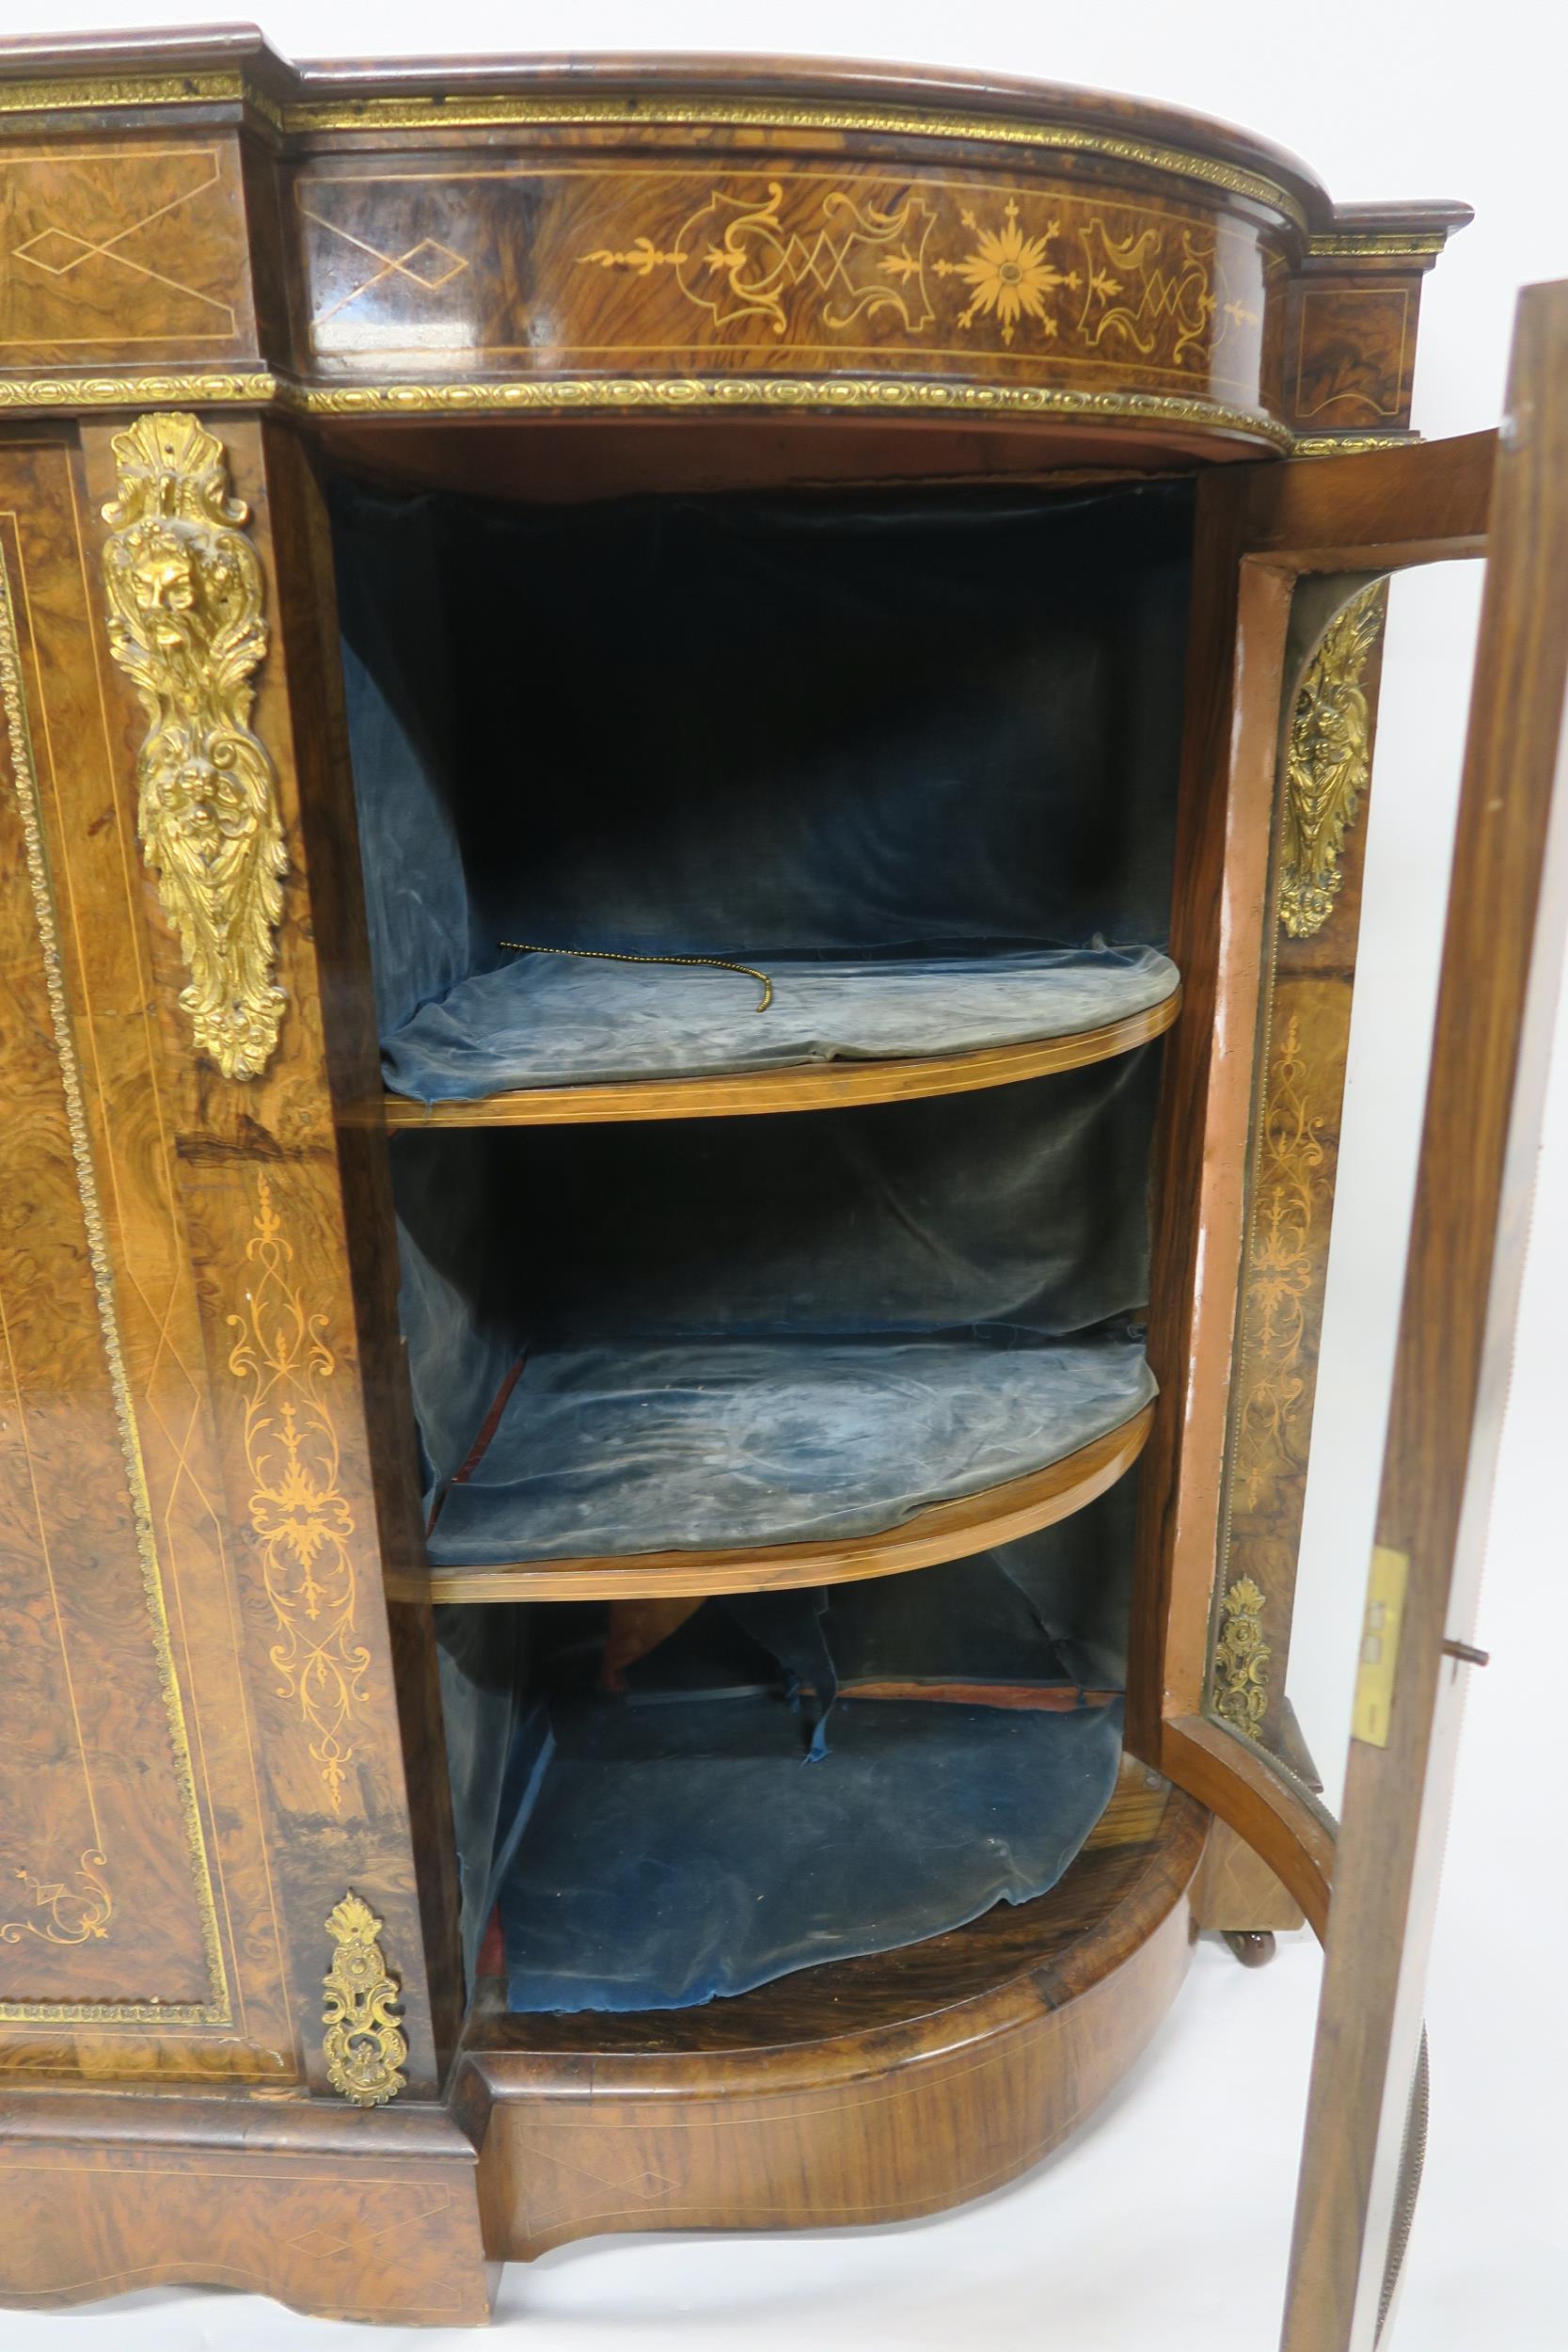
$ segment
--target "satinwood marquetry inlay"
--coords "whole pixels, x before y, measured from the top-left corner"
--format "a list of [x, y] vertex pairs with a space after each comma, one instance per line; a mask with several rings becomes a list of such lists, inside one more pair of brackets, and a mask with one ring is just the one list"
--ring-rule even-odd
[[1311, 1102], [1312, 1069], [1303, 1046], [1299, 1018], [1291, 1015], [1269, 1065], [1261, 1125], [1259, 1169], [1247, 1270], [1242, 1385], [1232, 1475], [1244, 1508], [1257, 1508], [1282, 1452], [1290, 1452], [1291, 1415], [1307, 1391], [1309, 1369], [1303, 1361], [1307, 1333], [1307, 1308], [1319, 1276], [1324, 1238], [1321, 1230], [1331, 1189], [1324, 1182], [1323, 1120]]
[[[1370, 779], [1373, 663], [1386, 606], [1386, 581], [1374, 580], [1335, 606], [1307, 637], [1307, 652], [1291, 696], [1275, 788], [1276, 887], [1266, 928], [1261, 1041], [1252, 1112], [1249, 1186], [1221, 1528], [1221, 1608], [1212, 1702], [1224, 1719], [1275, 1746], [1283, 1729], [1275, 1686], [1285, 1678], [1309, 1465], [1353, 990], [1362, 838], [1356, 822]], [[1248, 1677], [1248, 1630], [1259, 1629], [1267, 1606], [1275, 1634], [1260, 1654], [1275, 1674]]]
[[1263, 228], [1221, 216], [1198, 200], [1120, 202], [1065, 182], [954, 180], [930, 167], [892, 178], [864, 167], [709, 173], [637, 163], [561, 170], [542, 161], [453, 167], [432, 155], [373, 171], [338, 161], [304, 170], [294, 189], [304, 264], [312, 291], [311, 352], [324, 362], [372, 351], [403, 368], [468, 359], [531, 374], [546, 366], [639, 362], [650, 373], [758, 357], [770, 368], [817, 364], [825, 357], [965, 376], [995, 365], [1009, 383], [1040, 381], [1208, 394], [1243, 406], [1259, 401], [1267, 310], [1286, 257]]
[[329, 1390], [338, 1360], [325, 1336], [326, 1314], [309, 1306], [265, 1172], [257, 1174], [257, 1210], [245, 1254], [247, 1278], [244, 1311], [227, 1317], [233, 1336], [228, 1370], [246, 1387], [244, 1447], [254, 1487], [249, 1499], [250, 1524], [261, 1547], [266, 1593], [279, 1636], [269, 1652], [281, 1696], [293, 1702], [333, 1812], [339, 1812], [354, 1747], [352, 1733], [372, 1659], [356, 1629], [357, 1581], [352, 1539], [356, 1523], [342, 1490], [339, 1441]]
[[111, 355], [210, 363], [253, 351], [247, 290], [248, 269], [236, 164], [230, 148], [208, 141], [74, 146], [27, 144], [0, 155], [0, 367], [33, 367], [45, 357], [68, 365]]

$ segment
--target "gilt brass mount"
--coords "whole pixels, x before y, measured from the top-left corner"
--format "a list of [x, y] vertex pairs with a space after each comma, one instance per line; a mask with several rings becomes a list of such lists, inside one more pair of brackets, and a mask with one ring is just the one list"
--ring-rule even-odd
[[388, 2104], [406, 2087], [407, 2042], [398, 2020], [398, 1980], [390, 1975], [378, 1939], [384, 1924], [352, 1889], [332, 1912], [325, 1925], [336, 1946], [332, 1965], [325, 1978], [325, 2049], [330, 2084], [351, 2104], [367, 2108]]
[[260, 1075], [276, 1046], [286, 996], [273, 978], [286, 856], [273, 761], [248, 723], [254, 691], [251, 679], [267, 648], [260, 563], [241, 529], [248, 509], [230, 493], [224, 446], [191, 414], [147, 414], [114, 439], [119, 496], [103, 509], [112, 532], [104, 549], [109, 640], [114, 658], [132, 679], [146, 713], [149, 728], [138, 755], [138, 834], [191, 977], [179, 1000], [192, 1022], [196, 1044], [232, 1080]]

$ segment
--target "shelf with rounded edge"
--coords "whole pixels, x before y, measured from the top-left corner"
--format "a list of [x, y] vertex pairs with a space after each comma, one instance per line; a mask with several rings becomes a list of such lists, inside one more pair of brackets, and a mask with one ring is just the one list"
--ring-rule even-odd
[[889, 1530], [867, 1535], [784, 1545], [525, 1561], [511, 1564], [388, 1572], [388, 1592], [392, 1598], [479, 1603], [584, 1598], [679, 1597], [861, 1581], [927, 1567], [1013, 1541], [1073, 1515], [1107, 1490], [1131, 1468], [1148, 1438], [1154, 1408], [1151, 1403], [1121, 1424], [1040, 1470], [958, 1499], [926, 1506]]
[[1180, 986], [1160, 1003], [1100, 1027], [1018, 1043], [918, 1057], [798, 1063], [751, 1072], [530, 1089], [467, 1101], [450, 1100], [428, 1105], [389, 1092], [384, 1104], [390, 1130], [524, 1126], [752, 1115], [830, 1108], [975, 1091], [1087, 1066], [1127, 1053], [1164, 1033], [1179, 1016]]

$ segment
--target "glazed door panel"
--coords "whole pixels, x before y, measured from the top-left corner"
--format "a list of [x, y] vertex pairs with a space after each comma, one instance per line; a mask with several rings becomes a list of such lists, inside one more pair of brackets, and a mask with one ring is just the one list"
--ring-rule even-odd
[[[235, 990], [203, 1000], [199, 961], [143, 850], [150, 707], [105, 626], [104, 567], [118, 461], [108, 426], [0, 442], [0, 677], [6, 730], [0, 796], [0, 919], [5, 926], [0, 1067], [0, 1632], [7, 1672], [0, 1808], [0, 2070], [242, 2081], [330, 2092], [320, 1988], [335, 1951], [327, 1914], [354, 1888], [385, 1922], [384, 1949], [402, 1994], [409, 2089], [433, 2089], [436, 2074], [358, 1359], [293, 768], [292, 679], [284, 648], [265, 634], [278, 594], [259, 430], [225, 420], [226, 453], [256, 562], [221, 541], [230, 570], [204, 573], [199, 532], [194, 587], [165, 565], [131, 634], [236, 665], [233, 583], [261, 599], [259, 737], [272, 746], [284, 872], [274, 936], [281, 1049], [264, 1084], [214, 1067]], [[249, 694], [231, 695], [225, 725], [198, 744], [182, 684], [164, 710], [201, 806], [243, 733]]]
[[[1568, 806], [1559, 792], [1568, 628], [1568, 286], [1523, 297], [1507, 426], [1497, 437], [1248, 470], [1202, 491], [1196, 696], [1187, 745], [1188, 931], [1180, 954], [1189, 997], [1166, 1079], [1161, 1234], [1170, 1272], [1152, 1327], [1168, 1416], [1145, 1523], [1141, 1593], [1151, 1664], [1129, 1718], [1141, 1751], [1228, 1822], [1283, 1879], [1326, 1943], [1325, 1980], [1285, 2341], [1288, 2352], [1371, 2352], [1414, 2188], [1402, 2156], [1420, 2037], [1420, 1992], [1452, 1766], [1461, 1684], [1496, 1456], [1568, 896]], [[1363, 1645], [1341, 1828], [1325, 1813], [1284, 1697], [1333, 1195], [1385, 573], [1484, 552], [1486, 584]]]
[[1285, 1693], [1311, 1441], [1319, 1343], [1334, 1215], [1338, 1127], [1360, 923], [1360, 892], [1387, 572], [1484, 552], [1495, 449], [1491, 435], [1465, 441], [1243, 470], [1202, 484], [1175, 947], [1187, 988], [1185, 1014], [1169, 1048], [1160, 1138], [1151, 1355], [1164, 1394], [1140, 1530], [1138, 1677], [1129, 1696], [1133, 1745], [1226, 1819], [1267, 1861], [1320, 1932], [1326, 1923], [1335, 1835]]
[[1410, 2132], [1424, 1981], [1509, 1375], [1568, 918], [1568, 283], [1528, 289], [1521, 299], [1489, 520], [1486, 578], [1417, 1184], [1340, 1829], [1284, 2337], [1285, 2352], [1371, 2352], [1388, 2319], [1417, 2183], [1418, 2136]]

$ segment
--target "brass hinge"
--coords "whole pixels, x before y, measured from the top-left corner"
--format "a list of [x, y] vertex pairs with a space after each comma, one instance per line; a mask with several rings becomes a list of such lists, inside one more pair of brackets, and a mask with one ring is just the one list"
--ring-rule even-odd
[[1372, 1551], [1353, 1712], [1352, 1737], [1372, 1745], [1385, 1748], [1388, 1742], [1394, 1681], [1401, 1627], [1410, 1567], [1409, 1554], [1377, 1544]]

